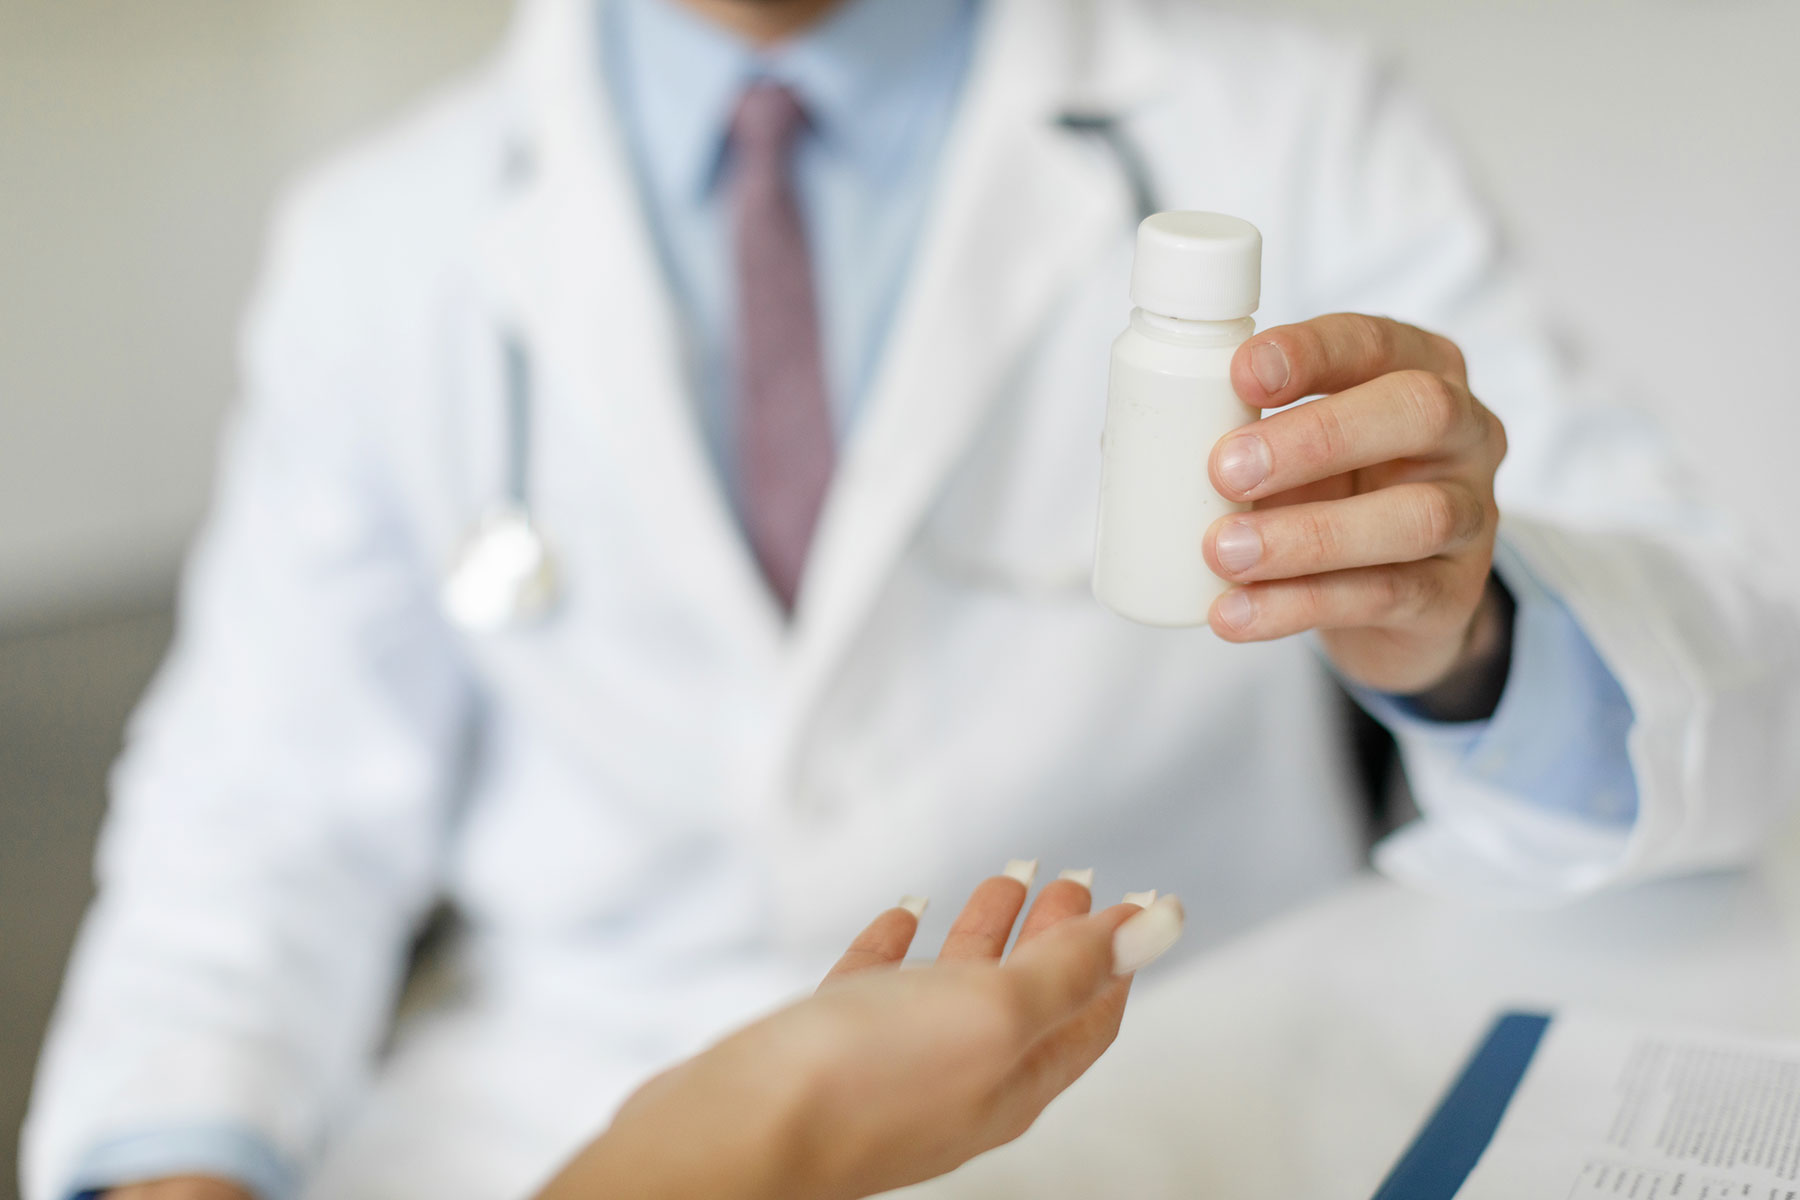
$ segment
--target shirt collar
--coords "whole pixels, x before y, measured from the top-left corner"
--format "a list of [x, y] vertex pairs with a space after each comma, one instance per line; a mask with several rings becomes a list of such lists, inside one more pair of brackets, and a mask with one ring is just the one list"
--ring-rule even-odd
[[677, 196], [699, 199], [712, 188], [737, 99], [753, 80], [764, 76], [794, 89], [823, 143], [881, 181], [904, 162], [908, 123], [923, 107], [919, 90], [941, 78], [954, 87], [956, 51], [971, 25], [974, 0], [847, 0], [823, 24], [765, 52], [670, 0], [610, 0], [608, 37], [616, 42], [610, 60], [626, 77], [617, 81], [650, 149], [648, 165]]

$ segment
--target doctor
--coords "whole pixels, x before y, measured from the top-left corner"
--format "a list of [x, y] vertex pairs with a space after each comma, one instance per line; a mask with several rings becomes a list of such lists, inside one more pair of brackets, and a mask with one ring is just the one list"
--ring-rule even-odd
[[[100, 885], [45, 1053], [25, 1143], [29, 1200], [187, 1175], [142, 1194], [464, 1198], [526, 1194], [649, 1072], [805, 986], [859, 913], [1035, 853], [1123, 890], [1157, 879], [1189, 899], [1191, 944], [1217, 940], [1353, 872], [1361, 835], [1333, 673], [1397, 733], [1424, 817], [1378, 850], [1399, 878], [1495, 903], [1556, 904], [1623, 881], [1741, 861], [1795, 787], [1795, 633], [1788, 612], [1762, 598], [1730, 541], [1675, 491], [1652, 439], [1567, 380], [1482, 208], [1431, 125], [1361, 56], [1285, 26], [1145, 0], [527, 0], [503, 54], [468, 81], [317, 174], [286, 206], [246, 346], [246, 387], [211, 522], [192, 559], [177, 649], [133, 726], [99, 856]], [[1265, 330], [1237, 359], [1239, 391], [1277, 414], [1194, 466], [1259, 508], [1216, 527], [1196, 551], [1241, 583], [1211, 614], [1216, 634], [1133, 627], [1087, 595], [1107, 343], [1123, 325], [1132, 232], [1147, 192], [1160, 207], [1226, 210], [1266, 235]], [[474, 632], [446, 619], [439, 583], [475, 527], [510, 502], [556, 552], [555, 603], [536, 622]], [[391, 1021], [414, 930], [444, 895], [464, 928]]]

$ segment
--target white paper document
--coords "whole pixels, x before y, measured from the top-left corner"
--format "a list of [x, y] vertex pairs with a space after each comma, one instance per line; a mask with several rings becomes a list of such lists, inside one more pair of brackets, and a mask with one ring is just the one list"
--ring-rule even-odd
[[1459, 1200], [1713, 1200], [1800, 1200], [1800, 1042], [1747, 1038], [1686, 1030], [1628, 1026], [1575, 1012], [1553, 1018], [1485, 1151], [1456, 1194]]

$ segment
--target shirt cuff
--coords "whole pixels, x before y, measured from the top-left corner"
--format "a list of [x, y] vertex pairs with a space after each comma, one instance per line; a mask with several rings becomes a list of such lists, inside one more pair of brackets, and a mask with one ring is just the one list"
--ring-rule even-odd
[[1424, 718], [1402, 698], [1351, 686], [1356, 701], [1391, 731], [1409, 759], [1420, 755], [1433, 761], [1432, 777], [1461, 777], [1481, 785], [1485, 794], [1503, 793], [1542, 811], [1613, 829], [1629, 828], [1637, 818], [1638, 792], [1626, 742], [1635, 716], [1623, 689], [1569, 609], [1526, 566], [1503, 541], [1496, 546], [1494, 568], [1516, 602], [1511, 664], [1502, 696], [1493, 716], [1484, 721], [1445, 723]]
[[113, 1187], [178, 1176], [205, 1176], [229, 1181], [245, 1188], [260, 1200], [292, 1200], [299, 1192], [299, 1175], [259, 1133], [244, 1126], [207, 1124], [145, 1131], [118, 1137], [99, 1144], [79, 1161], [68, 1194], [75, 1200], [88, 1200]]

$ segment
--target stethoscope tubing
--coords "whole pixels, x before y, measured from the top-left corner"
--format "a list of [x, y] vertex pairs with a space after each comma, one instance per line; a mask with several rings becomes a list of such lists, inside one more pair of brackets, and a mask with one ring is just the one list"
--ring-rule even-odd
[[1140, 145], [1124, 128], [1121, 119], [1115, 115], [1070, 111], [1059, 115], [1056, 123], [1066, 130], [1090, 135], [1098, 139], [1110, 153], [1121, 175], [1127, 183], [1138, 223], [1161, 210], [1156, 188]]
[[519, 512], [530, 514], [530, 496], [534, 385], [531, 359], [519, 334], [509, 329], [503, 333], [506, 414], [505, 433], [507, 441], [504, 485], [507, 502]]

